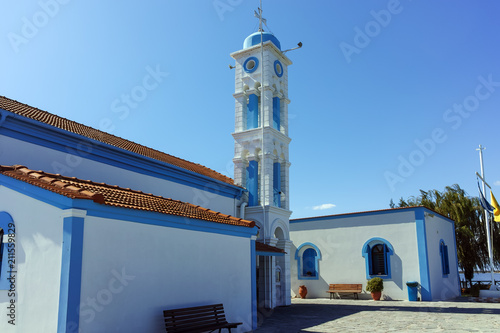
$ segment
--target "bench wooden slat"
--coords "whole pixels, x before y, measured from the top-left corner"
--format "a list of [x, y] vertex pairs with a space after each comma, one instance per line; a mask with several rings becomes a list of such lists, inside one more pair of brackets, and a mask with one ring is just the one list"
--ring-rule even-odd
[[170, 333], [193, 332], [203, 332], [226, 328], [231, 332], [231, 328], [235, 328], [243, 323], [228, 323], [225, 316], [224, 309], [222, 304], [215, 304], [213, 305], [201, 306], [168, 310], [164, 310], [164, 318], [166, 330]]
[[186, 323], [182, 325], [176, 325], [169, 327], [168, 328], [170, 333], [170, 329], [172, 329], [175, 331], [180, 331], [190, 329], [205, 328], [210, 327], [222, 327], [220, 328], [229, 327], [236, 327], [238, 323], [218, 323], [212, 322], [214, 323]]
[[337, 293], [353, 293], [355, 297], [355, 298], [359, 298], [357, 294], [362, 292], [362, 284], [330, 284], [329, 286], [329, 290], [326, 292], [330, 293], [330, 299], [332, 299], [332, 297], [336, 292], [340, 299], [340, 295]]
[[184, 322], [190, 323], [199, 322], [207, 322], [212, 320], [217, 323], [227, 323], [225, 317], [221, 318], [222, 317], [215, 318], [207, 316], [201, 316], [191, 315], [193, 316], [184, 317], [178, 318], [180, 317], [173, 317], [165, 318], [165, 324], [176, 324], [178, 325]]
[[184, 308], [167, 310], [164, 310], [164, 315], [171, 313], [179, 314], [188, 313], [198, 313], [212, 311], [216, 310], [219, 311], [224, 311], [223, 306], [222, 304], [215, 304], [217, 305], [209, 306], [201, 306]]
[[215, 317], [221, 320], [225, 320], [225, 317], [224, 312], [211, 312], [203, 313], [189, 312], [191, 313], [180, 314], [182, 315], [176, 314], [172, 315], [168, 314], [164, 315], [166, 321], [168, 318], [172, 318], [172, 320], [178, 320], [176, 321], [183, 320], [187, 320], [195, 318], [201, 318], [205, 317], [210, 318]]

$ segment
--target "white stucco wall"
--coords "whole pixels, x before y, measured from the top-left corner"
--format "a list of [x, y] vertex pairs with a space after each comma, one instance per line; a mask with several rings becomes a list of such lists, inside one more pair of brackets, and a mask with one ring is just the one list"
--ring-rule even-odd
[[[429, 275], [431, 283], [431, 292], [433, 300], [442, 300], [451, 299], [460, 296], [460, 286], [457, 263], [457, 258], [454, 234], [454, 224], [438, 215], [426, 213], [425, 215], [426, 227], [426, 233], [429, 268]], [[449, 263], [450, 274], [443, 276], [439, 243], [441, 238], [448, 247]]]
[[[383, 296], [394, 299], [408, 299], [406, 281], [413, 280], [419, 280], [419, 271], [414, 211], [395, 211], [362, 215], [346, 215], [325, 220], [310, 221], [297, 223], [291, 220], [290, 227], [290, 237], [294, 244], [291, 252], [292, 272], [292, 295], [298, 294], [299, 285], [305, 285], [308, 290], [308, 297], [329, 297], [326, 291], [331, 283], [362, 283], [364, 291], [367, 281], [365, 259], [362, 255], [362, 249], [365, 242], [374, 237], [382, 238], [390, 242], [394, 249], [394, 254], [390, 256], [392, 277], [384, 281], [384, 287]], [[295, 252], [300, 245], [309, 241], [316, 245], [320, 251], [322, 257], [319, 263], [319, 280], [298, 279], [297, 262], [295, 258]], [[369, 294], [363, 294], [359, 298], [370, 298]]]
[[[74, 150], [69, 148], [67, 153], [0, 135], [0, 160], [2, 165], [12, 165], [19, 164], [35, 170], [41, 170], [51, 173], [59, 173], [65, 176], [72, 176], [82, 179], [87, 179], [97, 182], [101, 182], [141, 191], [194, 204], [233, 216], [238, 216], [235, 199], [217, 194], [217, 184], [210, 182], [202, 189], [189, 186], [175, 182], [123, 169], [100, 162], [94, 161], [85, 157], [71, 154]], [[82, 144], [82, 148], [87, 146]]]
[[85, 221], [82, 283], [80, 321], [81, 332], [160, 332], [164, 330], [163, 314], [164, 309], [223, 303], [228, 321], [245, 323], [236, 332], [245, 332], [251, 330], [251, 290], [250, 239], [241, 237], [163, 227], [87, 216]]
[[[16, 297], [9, 297], [7, 290], [0, 290], [0, 332], [4, 333], [15, 332], [56, 332], [57, 328], [61, 266], [62, 219], [60, 210], [51, 206], [0, 185], [0, 212], [4, 211], [11, 215], [16, 226], [15, 258], [18, 272], [15, 283]], [[15, 313], [15, 326], [8, 323], [7, 308], [11, 299], [15, 299], [16, 308]]]

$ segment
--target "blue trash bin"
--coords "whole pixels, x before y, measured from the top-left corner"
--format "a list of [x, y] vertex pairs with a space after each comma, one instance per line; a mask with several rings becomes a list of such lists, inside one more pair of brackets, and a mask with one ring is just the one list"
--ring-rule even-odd
[[418, 284], [420, 284], [416, 281], [407, 281], [406, 283], [408, 290], [408, 300], [411, 301], [417, 301], [418, 299]]

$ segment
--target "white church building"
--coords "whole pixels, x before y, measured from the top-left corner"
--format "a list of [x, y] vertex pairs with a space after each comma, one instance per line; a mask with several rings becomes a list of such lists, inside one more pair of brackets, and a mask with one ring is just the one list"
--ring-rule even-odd
[[230, 55], [235, 61], [235, 129], [234, 180], [205, 167], [109, 134], [5, 97], [0, 97], [0, 297], [0, 332], [158, 332], [164, 329], [162, 310], [223, 302], [229, 322], [242, 322], [236, 332], [247, 332], [258, 328], [259, 309], [290, 305], [300, 285], [307, 285], [311, 297], [326, 297], [329, 283], [363, 283], [372, 276], [382, 276], [385, 281], [384, 295], [392, 299], [407, 299], [405, 281], [419, 281], [422, 301], [447, 299], [460, 295], [453, 221], [424, 208], [411, 208], [290, 220], [289, 186], [288, 79], [288, 68], [292, 63], [282, 50], [279, 40], [269, 32], [258, 32], [246, 37], [242, 49]]

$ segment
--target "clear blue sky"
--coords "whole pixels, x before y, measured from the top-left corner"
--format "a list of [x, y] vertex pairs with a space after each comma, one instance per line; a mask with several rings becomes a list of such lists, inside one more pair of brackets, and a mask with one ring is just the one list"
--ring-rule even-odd
[[[291, 174], [290, 193], [293, 218], [388, 208], [390, 200], [419, 194], [419, 189], [439, 189], [457, 183], [471, 195], [477, 196], [475, 172], [479, 170], [478, 144], [483, 144], [486, 178], [500, 198], [500, 33], [500, 3], [496, 1], [326, 1], [264, 0], [263, 7], [269, 30], [275, 34], [284, 49], [294, 47], [300, 40], [304, 45], [302, 49], [287, 54], [294, 63], [289, 69], [289, 121]], [[0, 27], [0, 94], [56, 114], [209, 167], [232, 177], [234, 114], [234, 72], [227, 66], [234, 63], [229, 54], [242, 48], [243, 39], [257, 29], [258, 21], [252, 14], [259, 4], [257, 0], [95, 1], [39, 0], [0, 2], [0, 11], [4, 13]], [[124, 102], [121, 96], [133, 93], [147, 92], [137, 101]], [[142, 82], [150, 71], [157, 72], [157, 81]]]

